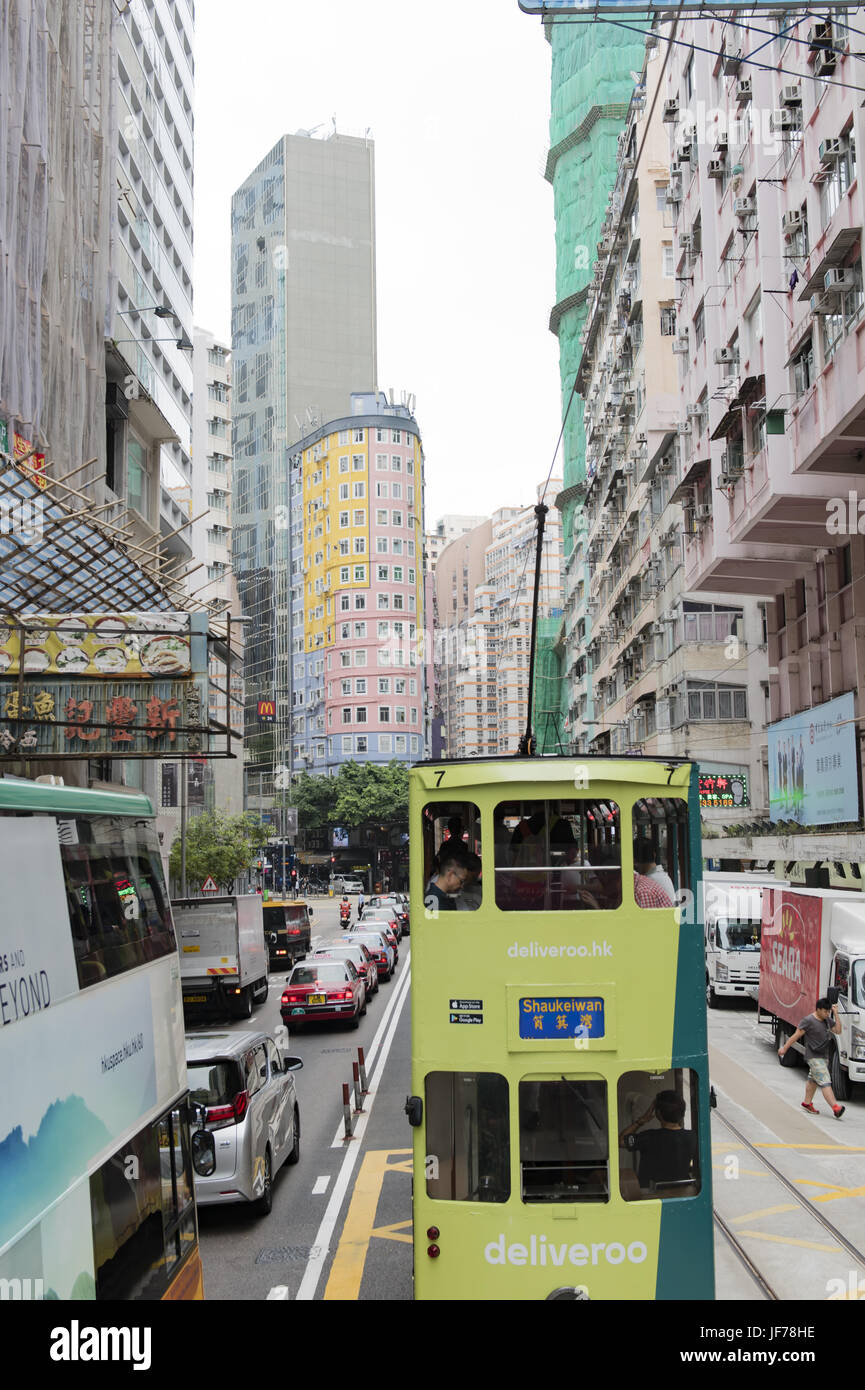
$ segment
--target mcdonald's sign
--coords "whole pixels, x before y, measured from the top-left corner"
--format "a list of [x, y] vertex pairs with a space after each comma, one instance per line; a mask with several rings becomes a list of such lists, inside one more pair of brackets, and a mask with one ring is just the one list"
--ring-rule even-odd
[[267, 721], [274, 721], [276, 712], [276, 701], [271, 699], [269, 700], [260, 700], [257, 707], [259, 720]]

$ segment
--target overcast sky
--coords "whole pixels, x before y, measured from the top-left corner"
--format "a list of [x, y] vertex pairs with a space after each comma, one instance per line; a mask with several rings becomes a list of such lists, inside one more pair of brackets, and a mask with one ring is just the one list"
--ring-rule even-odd
[[362, 136], [368, 126], [376, 145], [379, 388], [413, 391], [426, 457], [427, 528], [444, 512], [488, 514], [498, 506], [535, 502], [534, 488], [548, 473], [560, 425], [557, 345], [547, 323], [555, 295], [552, 187], [542, 177], [548, 141], [550, 51], [539, 20], [523, 15], [516, 0], [357, 0], [202, 0], [196, 5], [195, 322], [230, 341], [230, 201], [232, 193], [283, 133], [316, 127]]

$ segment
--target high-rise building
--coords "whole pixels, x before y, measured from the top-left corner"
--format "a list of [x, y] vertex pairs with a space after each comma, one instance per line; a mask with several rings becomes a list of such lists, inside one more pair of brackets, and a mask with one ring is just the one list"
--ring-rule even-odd
[[250, 804], [259, 807], [273, 794], [274, 768], [291, 748], [292, 686], [292, 617], [305, 609], [297, 569], [303, 554], [302, 498], [289, 485], [289, 446], [350, 415], [352, 393], [376, 390], [374, 155], [372, 141], [335, 134], [325, 141], [302, 134], [282, 137], [235, 193], [232, 202], [232, 355], [234, 431], [233, 562], [245, 615], [251, 618], [246, 647], [246, 750]]

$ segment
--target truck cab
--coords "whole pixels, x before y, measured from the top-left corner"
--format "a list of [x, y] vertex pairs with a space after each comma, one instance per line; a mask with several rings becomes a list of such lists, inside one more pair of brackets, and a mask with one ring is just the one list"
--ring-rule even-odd
[[768, 876], [758, 876], [741, 873], [706, 873], [703, 880], [704, 902], [706, 980], [707, 1006], [716, 1008], [720, 997], [755, 997], [759, 982], [763, 893], [766, 886], [783, 887], [785, 882]]

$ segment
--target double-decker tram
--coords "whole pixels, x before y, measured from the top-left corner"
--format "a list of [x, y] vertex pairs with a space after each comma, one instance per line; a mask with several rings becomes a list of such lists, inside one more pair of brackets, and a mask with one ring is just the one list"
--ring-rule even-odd
[[708, 1073], [702, 936], [698, 910], [701, 860], [696, 767], [686, 761], [617, 757], [516, 757], [416, 764], [410, 771], [412, 943], [412, 1090], [407, 1109], [414, 1128], [413, 1199], [415, 1297], [423, 1299], [712, 1300], [714, 1292]]
[[145, 1300], [203, 1298], [194, 1193], [179, 961], [151, 803], [142, 795], [104, 792], [0, 778], [0, 1261], [0, 1297], [53, 1300]]

